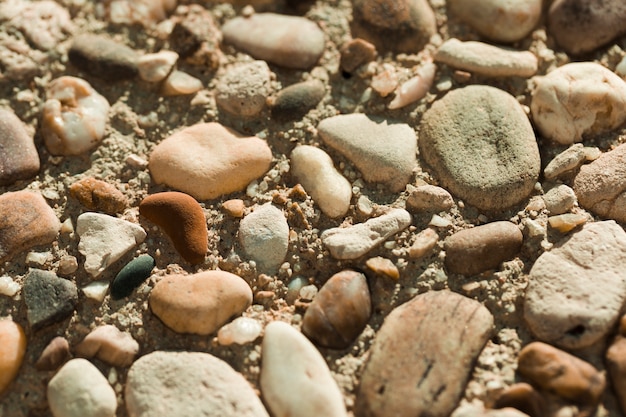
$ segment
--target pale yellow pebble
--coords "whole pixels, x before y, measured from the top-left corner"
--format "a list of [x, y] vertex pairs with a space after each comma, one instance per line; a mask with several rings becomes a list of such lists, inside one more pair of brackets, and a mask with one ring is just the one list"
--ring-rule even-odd
[[573, 213], [567, 213], [565, 214], [549, 217], [548, 222], [551, 228], [555, 229], [562, 233], [566, 233], [570, 231], [576, 227], [587, 222], [587, 217], [581, 214]]
[[383, 275], [390, 278], [394, 280], [398, 280], [400, 276], [398, 268], [393, 263], [390, 259], [385, 258], [381, 257], [376, 257], [366, 260], [366, 266], [371, 270], [377, 274]]
[[171, 73], [164, 82], [162, 89], [162, 95], [167, 96], [186, 95], [193, 94], [199, 91], [203, 88], [202, 82], [198, 79], [186, 73], [176, 70]]
[[16, 377], [24, 358], [27, 342], [24, 331], [21, 326], [10, 319], [0, 319], [0, 394], [2, 394]]

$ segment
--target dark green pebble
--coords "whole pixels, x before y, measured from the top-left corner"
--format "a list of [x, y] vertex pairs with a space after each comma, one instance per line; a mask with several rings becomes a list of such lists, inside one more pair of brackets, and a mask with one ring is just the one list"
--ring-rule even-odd
[[117, 275], [111, 285], [111, 295], [113, 299], [117, 300], [128, 296], [150, 276], [151, 272], [155, 265], [155, 259], [149, 255], [144, 254], [129, 262]]

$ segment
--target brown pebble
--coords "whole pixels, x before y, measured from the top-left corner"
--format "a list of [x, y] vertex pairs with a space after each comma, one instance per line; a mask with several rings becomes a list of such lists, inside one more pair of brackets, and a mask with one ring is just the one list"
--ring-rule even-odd
[[340, 65], [343, 71], [350, 73], [357, 69], [360, 66], [376, 59], [377, 53], [376, 49], [374, 45], [362, 39], [358, 38], [357, 39], [353, 39], [343, 45], [340, 51], [341, 54]]
[[222, 209], [229, 215], [236, 218], [241, 218], [244, 216], [245, 204], [243, 200], [239, 199], [233, 199], [225, 201], [222, 205]]
[[137, 64], [138, 55], [136, 51], [103, 35], [86, 34], [82, 34], [75, 37], [68, 53], [68, 56], [71, 63], [80, 69], [105, 80], [116, 81], [120, 79], [126, 79], [135, 77], [138, 73]]
[[51, 340], [49, 344], [45, 347], [35, 365], [35, 368], [40, 371], [53, 371], [57, 369], [68, 360], [70, 359], [71, 355], [68, 341], [64, 337], [58, 336]]
[[509, 387], [501, 393], [495, 402], [493, 408], [500, 409], [510, 407], [520, 410], [530, 417], [544, 417], [544, 400], [540, 393], [537, 391], [529, 384], [521, 382], [513, 385]]
[[35, 146], [32, 135], [28, 133], [23, 122], [10, 110], [0, 109], [0, 154], [0, 185], [9, 185], [18, 180], [31, 178], [39, 172], [40, 164], [39, 156]]
[[123, 212], [128, 205], [126, 197], [113, 185], [101, 180], [96, 179], [92, 177], [88, 177], [76, 182], [70, 186], [70, 195], [78, 201], [89, 210], [100, 211], [111, 215]]
[[395, 264], [389, 259], [381, 257], [376, 257], [366, 260], [366, 266], [371, 270], [377, 274], [386, 276], [394, 280], [398, 280], [400, 276], [399, 271]]
[[612, 385], [614, 391], [616, 395], [622, 411], [622, 413], [626, 413], [626, 337], [624, 337], [624, 327], [626, 324], [626, 316], [623, 316], [620, 322], [620, 334], [618, 334], [606, 352], [606, 363], [608, 372]]
[[140, 214], [161, 227], [170, 238], [174, 246], [184, 259], [190, 263], [195, 264], [202, 263], [208, 250], [208, 233], [203, 209], [194, 198], [186, 194], [178, 192], [165, 192], [147, 196], [139, 205]]

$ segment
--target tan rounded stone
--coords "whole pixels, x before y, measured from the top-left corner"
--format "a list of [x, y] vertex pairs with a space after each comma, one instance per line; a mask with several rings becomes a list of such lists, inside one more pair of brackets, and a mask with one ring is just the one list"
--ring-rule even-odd
[[17, 375], [23, 360], [26, 351], [27, 341], [23, 330], [21, 326], [9, 319], [0, 319], [0, 395], [5, 391]]

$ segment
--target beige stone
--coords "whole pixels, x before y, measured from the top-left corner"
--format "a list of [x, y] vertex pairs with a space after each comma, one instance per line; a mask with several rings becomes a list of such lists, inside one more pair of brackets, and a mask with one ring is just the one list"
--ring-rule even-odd
[[95, 357], [113, 366], [124, 367], [130, 365], [139, 351], [139, 344], [135, 341], [130, 333], [120, 331], [118, 328], [112, 325], [105, 325], [97, 328], [87, 335], [83, 341], [76, 346], [76, 353], [78, 357], [91, 358]]

